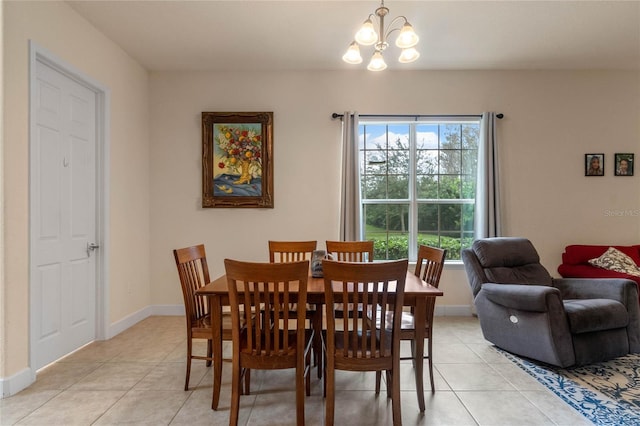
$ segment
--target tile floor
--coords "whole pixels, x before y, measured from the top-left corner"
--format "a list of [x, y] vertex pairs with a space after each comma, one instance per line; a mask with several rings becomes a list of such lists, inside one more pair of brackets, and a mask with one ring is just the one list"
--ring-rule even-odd
[[[103, 425], [120, 424], [149, 425], [228, 425], [230, 393], [230, 364], [224, 363], [223, 385], [219, 410], [210, 410], [212, 371], [203, 361], [193, 361], [190, 391], [183, 391], [186, 347], [183, 317], [149, 317], [110, 340], [91, 344], [41, 371], [33, 385], [14, 396], [0, 400], [0, 425]], [[589, 425], [588, 421], [496, 351], [482, 337], [477, 319], [472, 317], [436, 317], [434, 329], [434, 354], [436, 393], [426, 392], [426, 412], [418, 412], [411, 361], [403, 361], [401, 381], [402, 393], [402, 416], [404, 425]], [[295, 425], [293, 371], [280, 370], [267, 372], [252, 371], [252, 394], [241, 398], [240, 425]], [[391, 425], [391, 405], [384, 390], [377, 398], [374, 392], [375, 373], [341, 373], [337, 374], [336, 425]], [[306, 420], [308, 425], [324, 425], [324, 407], [321, 381], [314, 377], [311, 396], [306, 399]], [[229, 356], [231, 345], [225, 341], [225, 356]], [[428, 372], [425, 368], [425, 383], [428, 388]]]

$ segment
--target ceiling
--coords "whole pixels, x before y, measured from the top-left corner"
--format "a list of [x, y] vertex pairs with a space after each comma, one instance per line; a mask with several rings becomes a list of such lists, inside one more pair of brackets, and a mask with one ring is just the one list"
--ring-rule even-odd
[[[363, 65], [349, 65], [340, 60], [358, 27], [380, 4], [376, 1], [311, 1], [299, 0], [277, 1], [243, 1], [128, 0], [124, 1], [67, 1], [74, 9], [149, 71], [222, 70], [318, 70], [365, 69], [373, 47], [362, 47]], [[398, 64], [395, 59], [400, 53], [394, 45], [384, 52], [390, 69], [458, 70], [463, 69], [491, 70], [500, 69], [640, 69], [640, 1], [480, 1], [388, 1], [384, 4], [390, 9], [390, 18], [405, 15], [420, 37], [419, 50], [422, 56], [412, 64]]]

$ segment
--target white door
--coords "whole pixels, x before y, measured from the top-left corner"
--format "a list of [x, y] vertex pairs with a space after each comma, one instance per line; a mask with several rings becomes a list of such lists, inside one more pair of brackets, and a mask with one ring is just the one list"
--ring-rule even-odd
[[96, 335], [96, 256], [90, 246], [96, 242], [96, 93], [37, 59], [36, 64], [36, 76], [32, 89], [32, 107], [31, 180], [31, 304], [31, 342], [32, 368], [36, 370], [94, 340]]

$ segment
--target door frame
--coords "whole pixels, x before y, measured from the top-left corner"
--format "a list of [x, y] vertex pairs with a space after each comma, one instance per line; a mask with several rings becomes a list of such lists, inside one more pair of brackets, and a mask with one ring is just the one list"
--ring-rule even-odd
[[[96, 260], [96, 273], [95, 340], [106, 340], [109, 309], [109, 223], [109, 196], [110, 96], [110, 90], [106, 86], [90, 77], [45, 48], [30, 40], [29, 47], [29, 210], [29, 365], [34, 366], [33, 322], [34, 318], [34, 284], [32, 274], [33, 257], [34, 253], [32, 239], [35, 216], [31, 207], [34, 203], [33, 194], [35, 159], [33, 154], [36, 131], [35, 115], [36, 107], [36, 62], [43, 63], [95, 93], [96, 99], [96, 241], [101, 247], [95, 252]], [[36, 371], [31, 371], [34, 378]]]

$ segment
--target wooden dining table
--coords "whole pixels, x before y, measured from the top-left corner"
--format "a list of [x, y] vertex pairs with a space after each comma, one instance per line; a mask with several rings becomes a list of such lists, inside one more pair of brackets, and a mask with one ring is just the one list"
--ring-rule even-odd
[[[222, 318], [223, 306], [229, 306], [229, 298], [226, 274], [218, 278], [197, 290], [195, 294], [208, 298], [212, 324], [213, 379], [212, 409], [216, 410], [218, 406], [220, 395], [222, 371]], [[408, 271], [406, 277], [404, 297], [404, 306], [413, 307], [415, 324], [425, 324], [427, 315], [427, 303], [429, 299], [444, 295], [443, 291], [426, 283], [414, 274]], [[417, 326], [416, 331], [416, 337], [414, 359], [417, 391], [420, 406], [424, 408], [423, 366], [425, 327]], [[325, 297], [325, 287], [324, 278], [316, 278], [310, 276], [307, 285], [307, 304], [324, 305]]]

